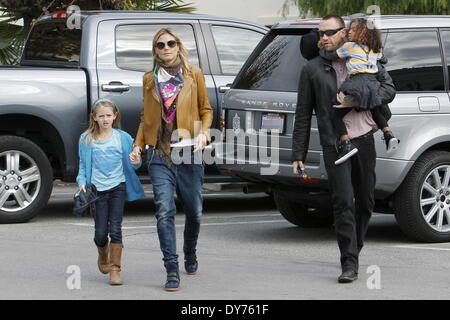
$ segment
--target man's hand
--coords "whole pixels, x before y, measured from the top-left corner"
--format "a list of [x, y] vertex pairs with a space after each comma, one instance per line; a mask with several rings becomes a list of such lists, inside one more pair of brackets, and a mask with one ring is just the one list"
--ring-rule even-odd
[[85, 192], [86, 192], [85, 185], [83, 185], [79, 187], [79, 190]]
[[129, 156], [131, 164], [134, 165], [138, 165], [141, 161], [141, 148], [137, 146], [135, 146]]
[[295, 174], [299, 174], [299, 170], [301, 171], [305, 171], [305, 169], [304, 165], [302, 161], [294, 161], [293, 164], [293, 173]]
[[[294, 174], [299, 174], [302, 179], [307, 179], [308, 177], [306, 173], [304, 165], [302, 161], [294, 161], [293, 164], [293, 170]], [[299, 171], [300, 169], [300, 173]]]
[[201, 133], [197, 136], [196, 141], [196, 146], [195, 144], [194, 152], [196, 152], [202, 150], [206, 147], [207, 143], [207, 138], [206, 134], [202, 133]]
[[345, 99], [346, 95], [342, 92], [339, 92], [337, 95], [337, 100], [341, 105], [337, 106], [333, 106], [336, 108], [352, 108], [358, 106], [358, 102], [356, 100], [352, 101], [349, 101]]

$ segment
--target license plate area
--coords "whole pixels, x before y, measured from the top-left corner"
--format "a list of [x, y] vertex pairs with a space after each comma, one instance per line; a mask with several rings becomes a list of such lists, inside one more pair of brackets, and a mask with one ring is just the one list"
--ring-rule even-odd
[[268, 132], [273, 133], [278, 132], [279, 134], [283, 134], [284, 132], [284, 127], [286, 115], [285, 114], [273, 113], [263, 113], [262, 115], [261, 126], [261, 130], [265, 130]]

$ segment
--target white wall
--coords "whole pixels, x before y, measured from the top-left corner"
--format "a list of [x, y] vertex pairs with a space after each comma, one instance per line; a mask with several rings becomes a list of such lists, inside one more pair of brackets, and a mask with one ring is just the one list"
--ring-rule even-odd
[[272, 25], [277, 22], [285, 20], [298, 19], [299, 15], [299, 11], [297, 7], [291, 5], [289, 8], [289, 14], [285, 17], [282, 16], [282, 8], [285, 0], [186, 0], [187, 3], [191, 2], [197, 9], [194, 13], [206, 14], [218, 16], [238, 18], [248, 20], [265, 25]]

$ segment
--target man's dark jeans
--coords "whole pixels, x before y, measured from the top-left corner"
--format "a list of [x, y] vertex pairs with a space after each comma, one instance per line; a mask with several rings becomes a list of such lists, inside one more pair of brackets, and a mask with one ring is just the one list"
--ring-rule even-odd
[[350, 140], [359, 149], [358, 153], [345, 162], [339, 165], [334, 164], [338, 156], [335, 147], [329, 146], [323, 147], [323, 154], [332, 196], [335, 230], [341, 255], [341, 265], [343, 270], [351, 269], [357, 272], [359, 265], [358, 255], [364, 244], [364, 240], [374, 205], [374, 192], [376, 179], [375, 174], [376, 154], [373, 135], [371, 134]]
[[119, 185], [109, 190], [97, 192], [98, 196], [99, 197], [95, 203], [95, 213], [94, 217], [95, 223], [95, 234], [94, 241], [97, 246], [104, 247], [108, 241], [108, 233], [111, 239], [111, 243], [122, 244], [122, 225], [124, 205], [126, 196], [126, 187], [125, 183], [120, 183]]
[[168, 273], [178, 271], [178, 256], [176, 252], [176, 241], [175, 222], [176, 206], [174, 196], [176, 191], [179, 200], [182, 202], [185, 215], [184, 244], [183, 249], [185, 255], [194, 255], [196, 251], [197, 242], [200, 229], [200, 224], [203, 207], [203, 203], [201, 191], [203, 182], [204, 172], [204, 168], [202, 164], [181, 164], [177, 165], [173, 164], [169, 168], [161, 157], [149, 148], [149, 159], [148, 170], [153, 187], [154, 201], [156, 209], [157, 227], [161, 250], [163, 254], [164, 265]]

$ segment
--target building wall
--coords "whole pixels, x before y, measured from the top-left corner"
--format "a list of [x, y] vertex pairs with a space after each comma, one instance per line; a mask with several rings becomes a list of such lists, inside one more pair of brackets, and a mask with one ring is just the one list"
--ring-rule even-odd
[[187, 0], [186, 3], [191, 2], [196, 9], [195, 13], [214, 15], [218, 16], [238, 18], [248, 20], [265, 25], [272, 25], [280, 21], [293, 19], [297, 19], [300, 15], [297, 7], [289, 4], [289, 14], [283, 17], [282, 10], [285, 0]]

